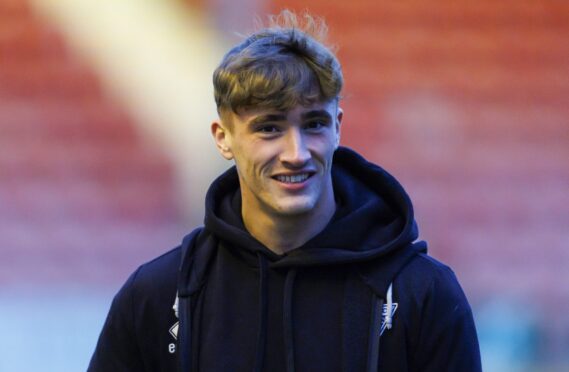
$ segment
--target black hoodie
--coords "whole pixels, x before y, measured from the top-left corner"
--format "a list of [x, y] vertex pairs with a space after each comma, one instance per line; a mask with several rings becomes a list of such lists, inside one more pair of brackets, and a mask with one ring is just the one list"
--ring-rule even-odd
[[140, 267], [116, 295], [89, 367], [90, 371], [272, 371], [481, 371], [478, 344], [470, 307], [452, 271], [446, 266], [426, 255], [426, 243], [416, 241], [418, 235], [411, 202], [399, 183], [385, 171], [345, 147], [335, 152], [332, 173], [337, 210], [327, 227], [301, 247], [282, 255], [275, 254], [248, 233], [241, 218], [241, 200], [237, 173], [234, 167], [214, 181], [206, 197], [205, 227], [190, 234], [179, 247]]

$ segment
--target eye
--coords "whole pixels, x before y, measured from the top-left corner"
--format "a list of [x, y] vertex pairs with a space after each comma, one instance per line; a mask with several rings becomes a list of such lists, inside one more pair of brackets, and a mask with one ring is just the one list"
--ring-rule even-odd
[[262, 125], [256, 128], [257, 132], [264, 133], [268, 133], [268, 134], [272, 133], [276, 133], [280, 131], [278, 127], [275, 125], [265, 124], [267, 125]]
[[328, 123], [326, 121], [320, 120], [315, 120], [308, 122], [305, 126], [306, 129], [313, 131], [318, 131], [328, 126]]
[[282, 132], [282, 128], [279, 125], [266, 123], [261, 123], [261, 124], [255, 127], [253, 131], [263, 138], [273, 138], [277, 136]]

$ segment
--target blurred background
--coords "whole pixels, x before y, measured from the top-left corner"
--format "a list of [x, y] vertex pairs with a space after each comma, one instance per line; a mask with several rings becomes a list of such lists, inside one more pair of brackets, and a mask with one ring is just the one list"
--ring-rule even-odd
[[253, 18], [285, 8], [310, 11], [325, 18], [330, 26], [330, 42], [338, 46], [345, 73], [343, 144], [356, 148], [399, 178], [414, 200], [422, 238], [430, 242], [430, 254], [452, 266], [472, 304], [479, 334], [485, 371], [569, 371], [569, 62], [569, 2], [562, 0], [443, 1], [323, 0], [308, 1], [267, 0], [0, 0], [0, 371], [85, 371], [114, 292], [138, 265], [177, 245], [184, 235], [202, 221], [204, 193], [212, 179], [229, 165], [215, 152], [208, 125], [215, 116], [210, 75], [226, 49], [254, 26]]

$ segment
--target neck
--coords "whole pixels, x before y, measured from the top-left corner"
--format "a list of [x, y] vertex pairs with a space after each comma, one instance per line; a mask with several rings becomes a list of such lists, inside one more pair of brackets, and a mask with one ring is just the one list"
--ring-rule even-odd
[[335, 213], [336, 208], [333, 193], [330, 198], [324, 198], [327, 200], [321, 203], [321, 206], [313, 209], [307, 213], [295, 215], [277, 215], [263, 212], [259, 209], [250, 209], [244, 208], [242, 212], [244, 224], [250, 234], [272, 251], [278, 254], [286, 253], [301, 246], [320, 232], [325, 228]]

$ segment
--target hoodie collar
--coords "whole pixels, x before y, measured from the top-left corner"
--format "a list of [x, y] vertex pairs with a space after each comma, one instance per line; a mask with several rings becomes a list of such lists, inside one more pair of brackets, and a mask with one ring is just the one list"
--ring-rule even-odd
[[410, 199], [397, 180], [380, 167], [369, 162], [352, 150], [341, 146], [334, 154], [332, 173], [335, 195], [338, 207], [334, 216], [326, 228], [302, 246], [283, 255], [275, 254], [249, 234], [244, 225], [241, 215], [241, 197], [236, 167], [231, 168], [214, 181], [206, 196], [206, 206], [205, 227], [212, 232], [230, 249], [254, 266], [258, 265], [257, 254], [265, 254], [273, 267], [307, 266], [366, 261], [387, 254], [416, 239], [418, 234], [413, 215], [413, 209]]

